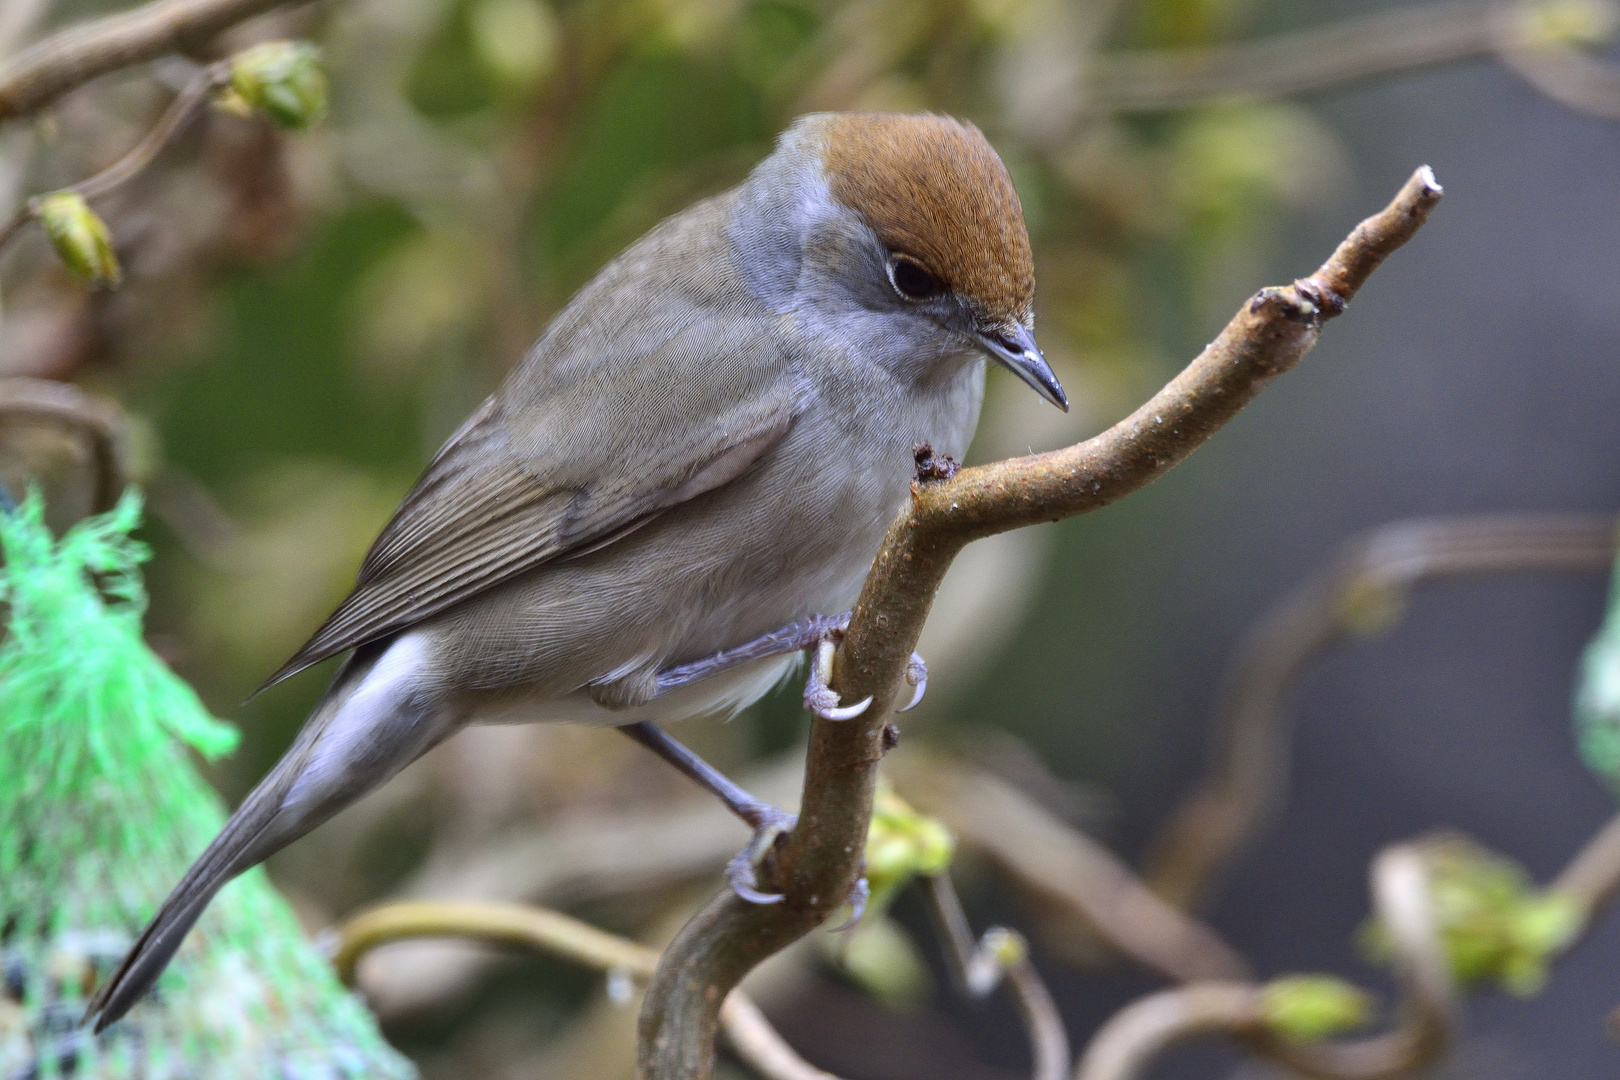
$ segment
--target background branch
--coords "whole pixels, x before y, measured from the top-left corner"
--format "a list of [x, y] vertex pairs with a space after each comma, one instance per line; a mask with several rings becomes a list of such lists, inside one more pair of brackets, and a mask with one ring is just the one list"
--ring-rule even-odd
[[[86, 513], [102, 513], [114, 507], [129, 481], [128, 422], [122, 410], [111, 401], [90, 395], [70, 384], [25, 377], [0, 378], [0, 428], [16, 424], [47, 424], [68, 429], [84, 444], [91, 475], [87, 483]], [[28, 462], [28, 475], [39, 475], [41, 462]], [[8, 432], [10, 445], [20, 443], [15, 432]], [[20, 497], [24, 491], [18, 486], [13, 494]]]
[[1393, 940], [1397, 976], [1403, 996], [1395, 1029], [1382, 1035], [1341, 1043], [1313, 1044], [1289, 1040], [1272, 1032], [1266, 1022], [1263, 987], [1254, 984], [1222, 983], [1195, 984], [1143, 997], [1119, 1011], [1096, 1033], [1077, 1066], [1076, 1080], [1131, 1080], [1144, 1075], [1158, 1054], [1175, 1043], [1217, 1031], [1238, 1036], [1257, 1053], [1315, 1080], [1377, 1080], [1406, 1073], [1439, 1059], [1454, 1038], [1457, 1015], [1455, 993], [1430, 900], [1427, 866], [1420, 846], [1405, 843], [1387, 848], [1373, 861], [1371, 886], [1377, 915]]
[[1155, 893], [1184, 910], [1194, 910], [1207, 896], [1219, 874], [1284, 798], [1289, 762], [1291, 692], [1305, 664], [1327, 646], [1347, 636], [1383, 631], [1397, 620], [1411, 586], [1423, 581], [1469, 574], [1533, 571], [1607, 571], [1616, 556], [1616, 520], [1604, 515], [1499, 515], [1486, 517], [1403, 521], [1382, 526], [1346, 543], [1329, 567], [1296, 589], [1268, 612], [1239, 646], [1215, 726], [1217, 748], [1208, 775], [1184, 801], [1149, 848], [1142, 874]]
[[[1061, 1080], [1068, 1072], [1071, 1051], [1061, 1017], [1048, 990], [1028, 956], [1027, 945], [1020, 936], [1011, 939], [1017, 956], [1009, 963], [1000, 954], [992, 935], [1001, 934], [1004, 940], [1012, 932], [993, 927], [977, 945], [948, 872], [923, 876], [919, 883], [930, 905], [954, 983], [960, 992], [973, 997], [984, 997], [1001, 981], [1008, 986], [1028, 1033], [1032, 1063], [1031, 1080]], [[993, 981], [978, 978], [978, 971], [990, 964]]]
[[[1227, 99], [1274, 98], [1477, 57], [1500, 56], [1509, 67], [1549, 97], [1582, 111], [1620, 117], [1620, 76], [1571, 44], [1546, 41], [1536, 19], [1548, 6], [1536, 0], [1522, 3], [1486, 4], [1465, 1], [1395, 9], [1255, 41], [1195, 49], [1106, 53], [1097, 58], [1092, 77], [1095, 106], [1103, 111], [1142, 112], [1176, 110]], [[1579, 10], [1595, 29], [1614, 20], [1614, 10], [1608, 0], [1594, 0]]]
[[[353, 918], [337, 930], [333, 962], [342, 981], [353, 986], [358, 960], [373, 948], [389, 942], [426, 937], [460, 937], [528, 947], [608, 974], [644, 981], [654, 972], [659, 954], [654, 950], [549, 909], [514, 904], [405, 901], [375, 907]], [[767, 1080], [836, 1080], [840, 1079], [807, 1063], [791, 1048], [752, 1001], [734, 989], [720, 1010], [720, 1023], [738, 1056]]]
[[[89, 178], [62, 190], [78, 193], [88, 201], [104, 196], [135, 177], [152, 163], [166, 146], [185, 130], [207, 104], [214, 92], [229, 83], [232, 71], [230, 61], [221, 61], [201, 69], [180, 92], [154, 126], [137, 144], [110, 166]], [[38, 201], [31, 198], [0, 231], [0, 251], [38, 214]]]
[[230, 26], [287, 2], [283, 0], [156, 0], [142, 7], [67, 28], [27, 48], [0, 66], [0, 123], [35, 113], [67, 92], [99, 76], [172, 52], [194, 49]]
[[1248, 964], [1213, 929], [1161, 900], [1112, 852], [1031, 800], [1013, 785], [980, 769], [935, 754], [906, 749], [896, 754], [885, 771], [903, 797], [924, 812], [940, 819], [965, 846], [985, 856], [1024, 891], [1060, 909], [1074, 933], [1095, 935], [1121, 955], [1176, 982], [1248, 979]]
[[707, 1078], [711, 1073], [719, 1008], [726, 995], [755, 964], [821, 923], [844, 901], [855, 881], [870, 819], [876, 772], [890, 705], [946, 567], [966, 542], [1005, 530], [1068, 517], [1107, 505], [1145, 485], [1191, 453], [1278, 375], [1294, 366], [1316, 341], [1324, 320], [1339, 313], [1382, 260], [1416, 233], [1442, 194], [1427, 167], [1418, 170], [1386, 209], [1361, 224], [1316, 273], [1290, 287], [1266, 289], [1255, 295], [1194, 362], [1142, 408], [1101, 435], [1065, 450], [961, 470], [950, 480], [914, 485], [912, 504], [895, 520], [874, 563], [839, 653], [831, 685], [845, 701], [874, 696], [868, 713], [849, 722], [812, 724], [799, 822], [764, 873], [785, 901], [771, 906], [751, 905], [726, 892], [709, 903], [676, 935], [649, 985], [641, 1016], [638, 1076], [661, 1078]]

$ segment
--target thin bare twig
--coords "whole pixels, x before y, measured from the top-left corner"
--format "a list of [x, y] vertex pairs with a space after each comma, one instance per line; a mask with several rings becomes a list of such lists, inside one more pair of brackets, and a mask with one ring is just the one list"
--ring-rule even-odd
[[[1009, 965], [995, 955], [998, 951], [989, 941], [999, 928], [987, 932], [985, 940], [977, 944], [948, 873], [924, 876], [920, 882], [931, 909], [952, 975], [960, 992], [975, 997], [984, 997], [1001, 981], [1009, 988], [1028, 1035], [1032, 1062], [1031, 1080], [1062, 1080], [1068, 1074], [1070, 1051], [1067, 1035], [1053, 999], [1023, 946], [1017, 959]], [[990, 978], [978, 978], [974, 969], [994, 965]]]
[[840, 1080], [837, 1076], [808, 1063], [786, 1042], [753, 1001], [739, 990], [733, 990], [721, 1008], [720, 1023], [729, 1044], [738, 1057], [767, 1080]]
[[[405, 901], [379, 906], [358, 915], [339, 928], [333, 962], [342, 981], [352, 986], [359, 959], [368, 951], [387, 942], [426, 937], [460, 937], [524, 946], [591, 968], [643, 982], [654, 973], [659, 952], [549, 909], [514, 904]], [[808, 1064], [791, 1048], [752, 1001], [734, 989], [720, 1010], [720, 1022], [737, 1056], [768, 1080], [840, 1080], [835, 1076]]]
[[67, 28], [31, 46], [0, 66], [0, 123], [35, 113], [67, 92], [99, 76], [173, 52], [196, 48], [232, 25], [287, 2], [283, 0], [156, 0], [142, 7]]
[[[1093, 68], [1092, 92], [1097, 110], [1120, 112], [1170, 111], [1227, 99], [1266, 99], [1313, 91], [1395, 73], [1480, 57], [1495, 56], [1542, 93], [1570, 107], [1607, 118], [1620, 118], [1620, 74], [1571, 44], [1546, 41], [1536, 22], [1547, 6], [1540, 1], [1488, 4], [1463, 1], [1389, 10], [1251, 42], [1194, 49], [1106, 53], [1098, 57]], [[1614, 16], [1610, 0], [1591, 0], [1586, 15], [1595, 26]]]
[[1423, 848], [1418, 844], [1397, 844], [1382, 850], [1371, 866], [1371, 890], [1377, 917], [1392, 939], [1396, 977], [1402, 993], [1395, 1029], [1385, 1034], [1341, 1043], [1309, 1044], [1287, 1040], [1266, 1030], [1248, 1035], [1252, 1048], [1296, 1071], [1321, 1080], [1380, 1080], [1413, 1071], [1439, 1060], [1454, 1041], [1458, 1019], [1456, 990], [1440, 939], [1430, 895], [1429, 875]]
[[1500, 6], [1467, 1], [1397, 9], [1246, 43], [1180, 50], [1105, 53], [1098, 57], [1094, 71], [1096, 107], [1111, 112], [1142, 112], [1174, 110], [1228, 98], [1272, 98], [1491, 53], [1495, 47], [1492, 18]]
[[1611, 515], [1512, 515], [1405, 521], [1382, 526], [1347, 543], [1326, 570], [1307, 581], [1265, 614], [1237, 650], [1215, 725], [1216, 751], [1208, 776], [1183, 803], [1150, 847], [1143, 878], [1158, 895], [1183, 910], [1192, 910], [1205, 898], [1215, 879], [1283, 799], [1288, 769], [1291, 692], [1304, 665], [1326, 647], [1344, 637], [1387, 628], [1397, 618], [1410, 587], [1424, 581], [1470, 574], [1536, 571], [1605, 571], [1616, 554], [1616, 521]]
[[87, 442], [96, 475], [90, 505], [92, 512], [105, 512], [116, 504], [129, 480], [127, 421], [121, 409], [110, 401], [89, 395], [70, 384], [26, 377], [0, 378], [0, 420], [21, 419], [59, 424], [77, 431]]
[[848, 722], [813, 722], [798, 825], [780, 846], [765, 874], [784, 900], [771, 906], [750, 904], [727, 892], [710, 902], [675, 936], [648, 988], [641, 1013], [637, 1076], [662, 1080], [703, 1080], [711, 1075], [720, 1002], [754, 965], [823, 922], [842, 904], [857, 880], [891, 705], [941, 579], [956, 553], [970, 541], [1010, 529], [1069, 517], [1108, 505], [1142, 487], [1186, 457], [1315, 344], [1325, 320], [1339, 313], [1379, 264], [1417, 232], [1442, 194], [1431, 172], [1419, 169], [1387, 208], [1361, 224], [1315, 274], [1288, 287], [1264, 289], [1253, 297], [1193, 363], [1136, 413], [1095, 438], [1064, 450], [962, 470], [949, 480], [914, 485], [912, 502], [894, 521], [868, 576], [836, 661], [831, 686], [845, 701], [874, 700], [865, 714]]
[[1577, 47], [1560, 43], [1542, 43], [1534, 45], [1506, 46], [1499, 53], [1504, 64], [1543, 95], [1573, 110], [1605, 120], [1620, 120], [1620, 68], [1595, 58]]
[[1124, 956], [1179, 983], [1245, 979], [1250, 974], [1242, 956], [1210, 928], [1160, 899], [1113, 853], [1039, 806], [1014, 786], [979, 769], [932, 754], [907, 750], [897, 753], [885, 772], [905, 798], [923, 811], [940, 819], [963, 844], [985, 856], [1022, 888], [1063, 909], [1079, 933], [1088, 929]]
[[0, 7], [0, 59], [7, 57], [32, 33], [35, 27], [48, 14], [52, 0], [10, 0]]
[[1251, 984], [1210, 982], [1193, 984], [1140, 997], [1118, 1011], [1098, 1030], [1084, 1051], [1075, 1071], [1076, 1080], [1132, 1080], [1145, 1074], [1152, 1062], [1171, 1045], [1212, 1033], [1241, 1033], [1257, 1027], [1262, 1021], [1261, 989]]
[[[230, 61], [220, 61], [201, 69], [178, 94], [153, 128], [130, 150], [110, 166], [89, 178], [62, 190], [76, 192], [88, 201], [104, 196], [135, 177], [152, 163], [166, 146], [198, 116], [215, 91], [229, 83], [231, 76]], [[39, 212], [39, 201], [31, 198], [4, 227], [0, 227], [0, 252]]]
[[1402, 999], [1396, 1027], [1389, 1033], [1346, 1042], [1317, 1044], [1292, 1041], [1272, 1032], [1265, 1020], [1263, 987], [1235, 982], [1194, 984], [1147, 996], [1123, 1008], [1100, 1029], [1086, 1049], [1075, 1071], [1076, 1080], [1135, 1080], [1167, 1046], [1201, 1035], [1223, 1033], [1238, 1037], [1255, 1052], [1315, 1080], [1380, 1080], [1419, 1069], [1443, 1056], [1455, 1036], [1457, 1017], [1456, 995], [1430, 900], [1427, 865], [1420, 845], [1404, 844], [1387, 848], [1374, 860], [1370, 880], [1377, 915], [1392, 937]]
[[1575, 902], [1583, 914], [1583, 926], [1589, 929], [1596, 914], [1612, 902], [1620, 890], [1620, 817], [1615, 817], [1595, 835], [1547, 887], [1549, 892], [1561, 895]]

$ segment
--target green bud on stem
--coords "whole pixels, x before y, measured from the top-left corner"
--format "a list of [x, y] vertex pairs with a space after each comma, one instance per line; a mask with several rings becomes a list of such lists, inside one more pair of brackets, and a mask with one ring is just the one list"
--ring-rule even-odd
[[76, 277], [93, 284], [119, 285], [121, 272], [106, 225], [78, 192], [64, 190], [46, 195], [37, 200], [34, 211], [61, 260]]
[[1298, 1042], [1316, 1042], [1361, 1027], [1367, 1023], [1372, 1014], [1372, 1002], [1369, 996], [1356, 987], [1338, 978], [1319, 975], [1298, 975], [1278, 978], [1266, 984], [1261, 990], [1261, 1007], [1264, 1024], [1279, 1037]]
[[232, 58], [230, 94], [250, 108], [263, 114], [280, 127], [291, 129], [304, 129], [322, 118], [327, 110], [327, 83], [318, 48], [305, 42], [279, 41], [253, 46]]

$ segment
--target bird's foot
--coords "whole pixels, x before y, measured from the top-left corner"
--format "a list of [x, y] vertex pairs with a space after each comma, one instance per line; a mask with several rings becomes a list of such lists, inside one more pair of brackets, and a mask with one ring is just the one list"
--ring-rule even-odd
[[830, 928], [829, 932], [840, 933], [854, 928], [860, 921], [866, 909], [870, 896], [870, 886], [864, 872], [854, 884], [846, 901], [851, 911], [846, 919], [834, 927]]
[[797, 816], [767, 805], [758, 812], [759, 820], [752, 822], [754, 833], [749, 845], [731, 859], [726, 868], [725, 876], [733, 892], [743, 900], [757, 904], [774, 904], [783, 900], [783, 894], [765, 892], [760, 889], [757, 871], [758, 864], [771, 849], [778, 838], [791, 831], [797, 820]]
[[829, 686], [835, 654], [848, 623], [847, 617], [842, 623], [826, 630], [815, 644], [804, 692], [804, 702], [806, 709], [819, 718], [830, 721], [841, 721], [851, 719], [864, 713], [874, 699], [870, 696], [851, 705], [843, 706], [837, 693]]
[[[764, 905], [779, 903], [784, 899], [784, 894], [763, 891], [759, 886], [758, 865], [779, 838], [790, 832], [797, 822], [797, 816], [767, 805], [761, 812], [750, 844], [730, 860], [725, 871], [727, 882], [736, 895], [747, 902]], [[840, 932], [853, 928], [862, 918], [870, 898], [870, 886], [863, 872], [854, 885], [846, 901], [850, 909], [848, 917], [830, 932]]]
[[[816, 644], [804, 693], [805, 708], [824, 720], [841, 721], [856, 717], [864, 713], [874, 699], [870, 696], [849, 706], [842, 706], [838, 695], [829, 686], [836, 649], [847, 626], [847, 617], [843, 624], [829, 629]], [[911, 655], [904, 678], [914, 688], [910, 701], [898, 711], [905, 712], [915, 708], [923, 699], [927, 689], [928, 669], [922, 657], [915, 652]]]
[[906, 712], [916, 707], [924, 698], [927, 686], [928, 670], [923, 658], [917, 653], [913, 652], [907, 666], [905, 681], [914, 688], [913, 695], [907, 704], [897, 711]]

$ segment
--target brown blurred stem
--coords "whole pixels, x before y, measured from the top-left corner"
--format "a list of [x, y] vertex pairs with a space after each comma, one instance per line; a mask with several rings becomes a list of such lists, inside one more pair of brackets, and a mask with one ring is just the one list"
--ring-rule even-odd
[[[27, 377], [0, 378], [0, 418], [18, 418], [58, 423], [79, 432], [88, 443], [95, 470], [94, 490], [90, 504], [95, 512], [110, 510], [117, 502], [129, 480], [128, 424], [124, 413], [114, 402], [87, 394], [71, 384]], [[10, 497], [19, 498], [23, 492], [9, 492]]]
[[1144, 486], [1190, 454], [1279, 375], [1293, 367], [1315, 343], [1325, 320], [1339, 313], [1380, 263], [1416, 233], [1442, 194], [1428, 168], [1419, 169], [1387, 208], [1361, 224], [1315, 274], [1292, 285], [1258, 292], [1192, 364], [1138, 411], [1099, 436], [1063, 450], [962, 470], [950, 479], [914, 485], [912, 502], [893, 522], [868, 576], [838, 656], [830, 686], [847, 702], [872, 696], [874, 705], [853, 721], [812, 723], [799, 822], [765, 869], [769, 887], [784, 894], [784, 902], [768, 906], [748, 904], [727, 891], [710, 902], [675, 936], [649, 985], [641, 1014], [637, 1076], [662, 1080], [700, 1080], [711, 1076], [719, 1009], [727, 994], [755, 964], [824, 922], [851, 893], [869, 825], [877, 766], [883, 755], [883, 729], [939, 583], [956, 553], [970, 541], [1011, 529], [1070, 517], [1108, 505]]
[[[1582, 915], [1583, 933], [1590, 928], [1596, 915], [1613, 901], [1620, 890], [1620, 816], [1616, 816], [1595, 835], [1547, 887], [1548, 891], [1568, 898], [1577, 905]], [[1572, 942], [1565, 945], [1566, 950], [1572, 946]]]
[[1598, 515], [1517, 515], [1406, 521], [1385, 525], [1347, 543], [1331, 565], [1277, 604], [1248, 635], [1237, 651], [1215, 726], [1217, 746], [1209, 774], [1181, 806], [1151, 846], [1144, 865], [1144, 879], [1159, 896], [1184, 910], [1192, 910], [1206, 898], [1214, 880], [1283, 799], [1287, 776], [1291, 691], [1305, 664], [1327, 646], [1347, 636], [1384, 630], [1397, 618], [1411, 587], [1422, 581], [1472, 574], [1535, 571], [1605, 571], [1616, 557], [1616, 520]]
[[[342, 981], [352, 986], [359, 959], [368, 951], [387, 942], [427, 937], [462, 937], [527, 947], [611, 974], [619, 973], [644, 983], [655, 970], [659, 954], [653, 949], [606, 932], [566, 915], [543, 908], [516, 904], [406, 901], [383, 905], [361, 913], [340, 927], [333, 962]], [[720, 1023], [738, 1056], [767, 1080], [839, 1080], [834, 1076], [807, 1063], [791, 1048], [752, 1001], [734, 989], [720, 1011]]]
[[[129, 151], [109, 167], [87, 179], [62, 190], [78, 193], [88, 201], [104, 196], [135, 177], [152, 163], [167, 145], [189, 125], [207, 104], [215, 91], [229, 83], [231, 75], [230, 61], [221, 61], [202, 68], [178, 94], [153, 128]], [[38, 216], [40, 198], [31, 199], [0, 231], [0, 251], [29, 222]]]
[[[1069, 1042], [1056, 1005], [1020, 940], [1019, 958], [1005, 965], [989, 942], [995, 928], [977, 945], [948, 872], [921, 877], [920, 884], [929, 903], [957, 989], [970, 996], [980, 997], [994, 989], [997, 981], [1007, 984], [1028, 1034], [1032, 1063], [1031, 1080], [1062, 1080], [1068, 1073], [1070, 1058]], [[975, 970], [993, 966], [990, 979], [980, 978]]]
[[1241, 955], [1208, 926], [1161, 900], [1112, 852], [1039, 805], [1016, 786], [977, 767], [936, 754], [902, 748], [885, 768], [900, 793], [923, 811], [940, 819], [965, 846], [984, 856], [1028, 894], [1061, 911], [1066, 929], [1076, 935], [1092, 934], [1125, 957], [1176, 982], [1247, 979], [1250, 972]]
[[[1320, 1080], [1378, 1080], [1414, 1072], [1440, 1059], [1455, 1038], [1458, 1008], [1456, 991], [1445, 960], [1430, 902], [1423, 842], [1385, 848], [1372, 865], [1372, 891], [1378, 919], [1390, 934], [1402, 996], [1396, 1028], [1383, 1035], [1338, 1043], [1306, 1044], [1285, 1040], [1267, 1029], [1261, 1008], [1261, 986], [1241, 983], [1199, 983], [1145, 997], [1121, 1010], [1097, 1033], [1083, 1055], [1076, 1080], [1129, 1080], [1142, 1075], [1158, 1053], [1176, 1041], [1220, 1031], [1240, 1038], [1250, 1050], [1300, 1074]], [[1569, 898], [1578, 905], [1584, 933], [1620, 890], [1620, 820], [1618, 816], [1601, 829], [1573, 858], [1546, 890]], [[1565, 955], [1574, 946], [1571, 940], [1559, 951]]]
[[1387, 848], [1373, 861], [1371, 887], [1377, 916], [1391, 936], [1402, 1000], [1395, 1029], [1385, 1034], [1337, 1043], [1305, 1043], [1287, 1040], [1267, 1027], [1262, 986], [1238, 983], [1201, 983], [1149, 995], [1122, 1009], [1100, 1029], [1086, 1049], [1076, 1070], [1076, 1080], [1131, 1080], [1144, 1075], [1156, 1056], [1173, 1043], [1219, 1031], [1241, 1038], [1251, 1050], [1305, 1076], [1325, 1080], [1379, 1080], [1415, 1071], [1437, 1060], [1453, 1042], [1457, 1021], [1456, 994], [1442, 948], [1429, 894], [1428, 874], [1421, 846], [1404, 843]]
[[157, 0], [142, 7], [69, 27], [35, 44], [0, 66], [0, 123], [33, 114], [67, 92], [99, 76], [170, 53], [197, 48], [222, 31], [250, 17], [284, 4], [288, 0]]
[[1076, 1080], [1131, 1080], [1144, 1075], [1158, 1055], [1175, 1044], [1212, 1033], [1243, 1033], [1261, 1024], [1261, 991], [1252, 984], [1210, 982], [1197, 983], [1144, 996], [1119, 1010], [1100, 1028], [1087, 1046], [1075, 1072]]
[[[1496, 55], [1540, 91], [1570, 107], [1601, 115], [1620, 116], [1620, 76], [1572, 45], [1540, 40], [1534, 20], [1547, 6], [1540, 0], [1500, 5], [1464, 1], [1388, 10], [1319, 27], [1238, 44], [1180, 50], [1105, 53], [1097, 58], [1093, 71], [1094, 106], [1102, 111], [1141, 112], [1176, 110], [1228, 99], [1265, 99], [1318, 90], [1355, 81], [1477, 57]], [[1591, 6], [1594, 22], [1610, 12], [1607, 0], [1595, 0]]]

